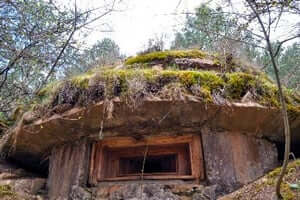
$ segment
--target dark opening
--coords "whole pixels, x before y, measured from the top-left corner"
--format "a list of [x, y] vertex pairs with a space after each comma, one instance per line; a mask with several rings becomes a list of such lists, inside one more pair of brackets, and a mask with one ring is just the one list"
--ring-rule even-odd
[[[177, 154], [174, 154], [170, 155], [153, 155], [147, 156], [145, 161], [144, 172], [145, 174], [166, 173], [176, 173], [177, 169]], [[140, 174], [142, 170], [143, 166], [144, 157], [140, 156], [138, 157], [128, 157], [120, 158], [120, 164], [119, 162], [120, 170], [120, 175]]]
[[[299, 149], [300, 143], [298, 142], [294, 142], [292, 141], [290, 148], [290, 152], [294, 154], [293, 155], [292, 157], [291, 155], [290, 158], [291, 159], [295, 158], [293, 157], [294, 155], [298, 160], [300, 157], [300, 147]], [[278, 154], [278, 159], [281, 163], [282, 162], [284, 158], [285, 144], [286, 143], [278, 142], [276, 143], [275, 143], [277, 148]]]

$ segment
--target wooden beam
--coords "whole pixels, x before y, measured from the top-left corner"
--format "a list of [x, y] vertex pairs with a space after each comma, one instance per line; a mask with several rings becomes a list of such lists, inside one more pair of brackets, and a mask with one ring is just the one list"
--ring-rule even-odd
[[200, 180], [204, 178], [204, 172], [203, 161], [202, 148], [200, 135], [194, 135], [191, 143], [190, 144], [191, 165], [192, 169], [192, 174], [196, 179], [197, 183], [200, 183]]
[[95, 164], [94, 160], [95, 162], [96, 150], [96, 145], [98, 144], [94, 143], [92, 144], [91, 153], [90, 162], [89, 177], [89, 181], [88, 179], [89, 184], [94, 186], [95, 185], [97, 184], [97, 178], [98, 177], [94, 176], [95, 172]]
[[158, 136], [145, 138], [142, 140], [137, 140], [132, 137], [110, 137], [103, 139], [102, 143], [104, 146], [117, 148], [118, 147], [132, 147], [150, 145], [159, 145], [172, 144], [189, 143], [192, 139], [192, 135], [185, 135], [183, 136]]
[[[191, 180], [196, 178], [194, 176], [186, 175], [187, 176], [170, 175], [158, 176], [160, 175], [154, 175], [152, 176], [143, 176], [143, 179], [146, 180]], [[127, 176], [125, 177], [121, 177], [105, 178], [100, 181], [111, 181], [134, 180], [140, 180], [141, 178], [141, 176]]]

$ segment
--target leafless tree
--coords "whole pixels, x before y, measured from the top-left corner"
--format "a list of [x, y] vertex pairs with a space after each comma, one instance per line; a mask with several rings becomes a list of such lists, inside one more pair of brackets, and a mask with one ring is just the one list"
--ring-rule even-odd
[[[291, 138], [287, 108], [282, 88], [281, 79], [280, 81], [278, 63], [276, 62], [276, 58], [283, 44], [287, 42], [295, 39], [300, 38], [299, 24], [300, 6], [297, 1], [271, 0], [245, 0], [245, 7], [246, 11], [237, 15], [245, 17], [245, 21], [247, 25], [246, 28], [248, 28], [252, 25], [260, 31], [255, 31], [252, 27], [251, 33], [256, 37], [260, 38], [265, 44], [267, 52], [268, 52], [275, 75], [278, 88], [282, 114], [284, 125], [285, 145], [284, 160], [281, 172], [278, 179], [276, 183], [276, 194], [278, 199], [282, 199], [282, 195], [280, 193], [280, 187], [285, 173], [287, 168], [289, 158]], [[284, 17], [290, 17], [293, 15], [298, 16], [298, 21], [291, 25], [296, 28], [296, 31], [290, 32], [289, 34], [285, 34], [285, 38], [278, 41], [275, 46], [272, 42], [273, 33], [275, 33]], [[233, 1], [230, 1], [232, 6]]]
[[73, 5], [68, 7], [56, 6], [55, 1], [35, 0], [22, 1], [20, 0], [9, 0], [5, 1], [0, 1], [0, 65], [0, 112], [10, 112], [13, 107], [20, 101], [30, 100], [44, 85], [55, 78], [56, 71], [71, 61], [73, 56], [80, 51], [78, 43], [83, 43], [75, 36], [79, 33], [86, 30], [91, 24], [102, 19], [106, 16], [115, 11], [117, 2], [114, 0], [106, 1], [102, 6], [85, 10], [79, 9], [75, 0]]

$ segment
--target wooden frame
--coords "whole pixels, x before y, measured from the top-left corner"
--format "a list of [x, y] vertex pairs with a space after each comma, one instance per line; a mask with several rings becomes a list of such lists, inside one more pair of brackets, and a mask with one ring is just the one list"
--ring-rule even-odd
[[91, 155], [90, 166], [89, 183], [94, 185], [102, 181], [134, 180], [141, 180], [141, 174], [121, 174], [119, 164], [121, 158], [125, 158], [129, 156], [135, 157], [140, 157], [147, 146], [147, 155], [151, 156], [172, 155], [176, 155], [176, 172], [144, 173], [143, 175], [143, 179], [156, 180], [172, 180], [170, 179], [194, 180], [197, 182], [204, 178], [204, 172], [201, 139], [199, 135], [186, 135], [182, 136], [159, 136], [146, 138], [138, 141], [131, 137], [118, 137], [106, 138], [98, 142], [93, 143]]

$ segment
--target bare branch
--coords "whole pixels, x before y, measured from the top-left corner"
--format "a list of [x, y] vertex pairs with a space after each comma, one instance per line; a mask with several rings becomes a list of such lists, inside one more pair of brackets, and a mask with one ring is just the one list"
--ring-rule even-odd
[[300, 38], [300, 34], [295, 36], [294, 36], [286, 39], [282, 41], [280, 41], [274, 54], [274, 57], [276, 57], [280, 51], [282, 45], [287, 42], [294, 39], [299, 38]]
[[63, 46], [60, 52], [52, 66], [46, 77], [42, 83], [37, 91], [38, 92], [42, 86], [46, 83], [52, 74], [53, 74], [54, 70], [62, 56], [65, 50], [69, 44], [72, 38], [76, 31], [98, 20], [103, 17], [112, 12], [115, 5], [115, 0], [114, 0], [112, 5], [111, 8], [99, 16], [98, 16], [87, 22], [79, 26], [77, 26], [77, 18], [78, 20], [77, 9], [76, 0], [75, 1], [75, 13], [73, 29], [71, 33], [66, 41]]
[[37, 43], [38, 43], [38, 41], [34, 41], [36, 42], [31, 43], [22, 49], [18, 55], [12, 60], [9, 63], [5, 69], [0, 72], [0, 75], [3, 75], [4, 73], [4, 79], [1, 84], [0, 87], [0, 92], [2, 88], [7, 79], [7, 76], [9, 71], [15, 64], [23, 55], [26, 50], [33, 46]]
[[66, 48], [69, 44], [73, 36], [77, 29], [77, 5], [76, 0], [75, 0], [74, 17], [74, 21], [73, 30], [64, 44], [60, 52], [52, 66], [46, 77], [42, 83], [41, 86], [43, 86], [48, 80], [54, 71], [55, 68], [64, 52]]
[[117, 0], [114, 0], [111, 8], [107, 10], [107, 11], [100, 15], [85, 23], [78, 27], [78, 29], [82, 29], [81, 28], [86, 26], [94, 22], [107, 15], [113, 11], [114, 11], [115, 1]]

